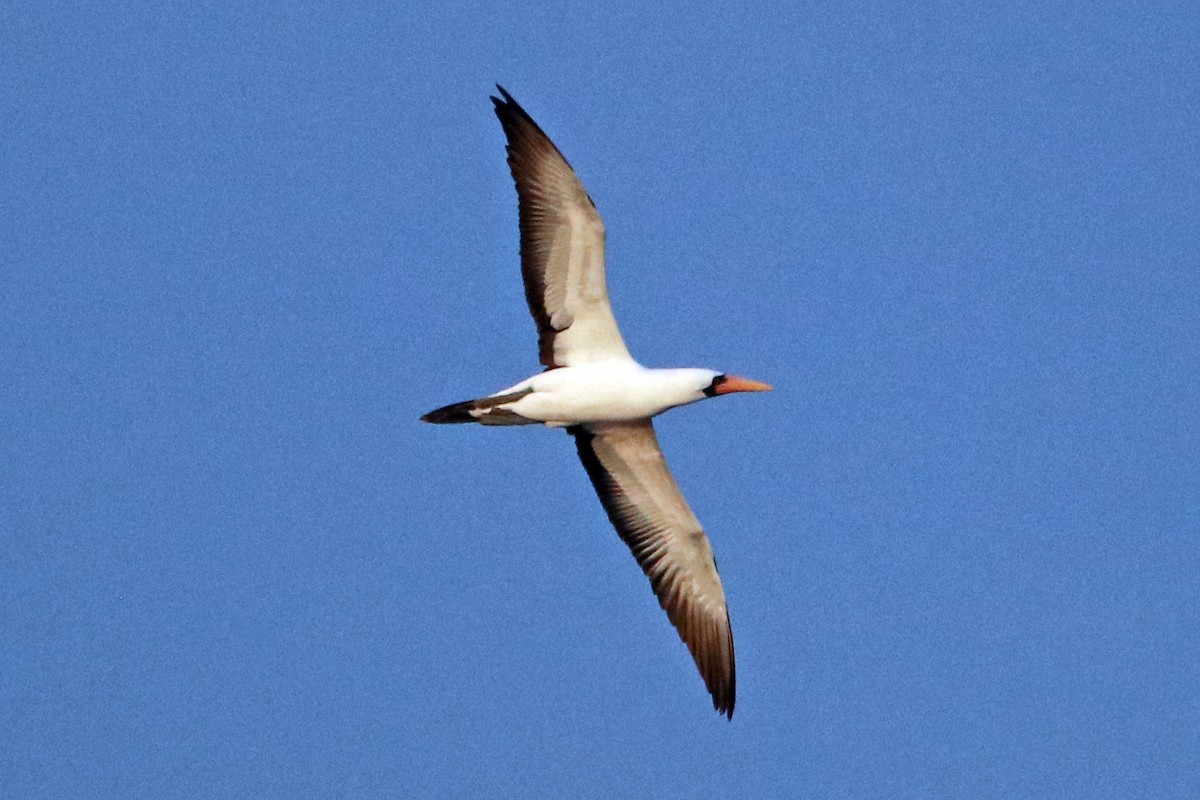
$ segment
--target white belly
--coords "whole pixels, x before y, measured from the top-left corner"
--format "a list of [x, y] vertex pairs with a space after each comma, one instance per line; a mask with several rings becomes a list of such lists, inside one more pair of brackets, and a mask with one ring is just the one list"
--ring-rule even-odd
[[676, 370], [649, 370], [631, 362], [594, 364], [555, 369], [542, 373], [498, 394], [529, 389], [533, 391], [520, 399], [500, 407], [526, 418], [557, 426], [596, 422], [618, 422], [649, 418], [672, 407], [701, 398], [690, 384], [684, 385], [672, 375]]

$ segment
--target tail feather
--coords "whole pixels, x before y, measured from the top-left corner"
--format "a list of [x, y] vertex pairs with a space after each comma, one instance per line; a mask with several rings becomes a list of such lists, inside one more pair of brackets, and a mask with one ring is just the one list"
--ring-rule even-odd
[[472, 400], [448, 405], [429, 412], [421, 417], [420, 421], [438, 424], [456, 424], [476, 422], [477, 418], [471, 415], [470, 411], [476, 408], [476, 401]]
[[421, 421], [437, 424], [458, 424], [476, 422], [487, 425], [514, 425], [537, 424], [536, 420], [528, 419], [499, 406], [514, 402], [530, 393], [530, 389], [503, 395], [495, 395], [452, 404], [431, 411], [421, 417]]

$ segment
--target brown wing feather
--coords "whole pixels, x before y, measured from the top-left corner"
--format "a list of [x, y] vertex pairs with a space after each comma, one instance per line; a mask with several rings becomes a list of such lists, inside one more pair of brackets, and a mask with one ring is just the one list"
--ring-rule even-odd
[[660, 449], [650, 420], [627, 423], [570, 427], [582, 462], [611, 521], [649, 579], [657, 598], [691, 653], [718, 712], [732, 716], [737, 691], [733, 639], [726, 602], [709, 541], [671, 475]]
[[522, 270], [527, 302], [539, 332], [539, 358], [545, 366], [553, 368], [612, 358], [630, 358], [609, 306], [604, 269], [604, 225], [590, 197], [559, 150], [520, 105], [502, 87], [497, 87], [503, 98], [491, 97], [507, 139], [508, 162], [518, 191]]

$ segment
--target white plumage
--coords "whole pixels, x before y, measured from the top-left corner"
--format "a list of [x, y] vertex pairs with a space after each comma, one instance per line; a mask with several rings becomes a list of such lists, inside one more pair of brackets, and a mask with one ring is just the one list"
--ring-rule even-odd
[[566, 426], [598, 422], [624, 422], [650, 418], [670, 408], [705, 399], [704, 391], [719, 373], [704, 369], [649, 369], [630, 361], [609, 361], [550, 370], [536, 375], [497, 394], [525, 393], [519, 400], [499, 406], [522, 417], [552, 426]]

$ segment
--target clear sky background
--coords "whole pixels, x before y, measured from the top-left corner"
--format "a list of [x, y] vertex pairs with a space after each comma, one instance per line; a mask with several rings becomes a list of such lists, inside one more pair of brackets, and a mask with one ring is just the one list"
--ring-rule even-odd
[[[0, 795], [13, 798], [708, 797], [921, 798], [1200, 798], [1200, 14], [1193, 3], [1005, 4], [638, 4], [374, 5], [4, 4], [0, 32]], [[631, 350], [647, 366], [707, 366], [775, 383], [775, 393], [718, 399], [659, 418], [664, 451], [718, 551], [738, 646], [739, 703], [732, 723], [716, 715], [688, 656], [603, 512], [562, 431], [422, 426], [421, 412], [504, 387], [539, 369], [519, 276], [516, 200], [488, 95], [498, 80], [522, 102], [572, 161], [608, 222], [610, 291]]]

